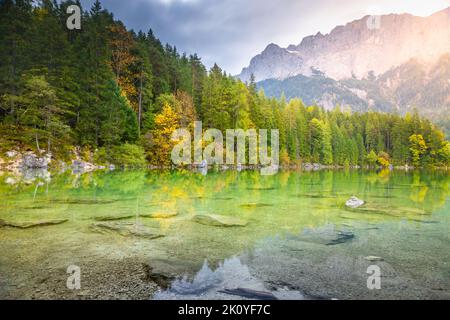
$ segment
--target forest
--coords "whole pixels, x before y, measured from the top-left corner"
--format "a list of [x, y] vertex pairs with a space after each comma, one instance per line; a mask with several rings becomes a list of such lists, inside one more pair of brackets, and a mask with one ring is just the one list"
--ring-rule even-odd
[[172, 146], [171, 133], [178, 128], [192, 128], [193, 121], [203, 121], [203, 128], [230, 129], [280, 129], [280, 163], [294, 165], [309, 162], [341, 166], [360, 165], [387, 166], [391, 165], [434, 166], [448, 166], [450, 162], [450, 144], [440, 129], [431, 122], [414, 112], [403, 115], [372, 112], [362, 113], [348, 111], [345, 107], [336, 106], [333, 110], [325, 110], [317, 105], [305, 105], [300, 99], [270, 98], [257, 88], [255, 82], [244, 83], [224, 71], [216, 64], [208, 71], [197, 54], [180, 53], [174, 45], [163, 44], [151, 30], [145, 32], [129, 30], [97, 1], [88, 9], [83, 8], [81, 30], [70, 30], [66, 27], [67, 7], [74, 4], [81, 7], [80, 1], [64, 1], [0, 0], [0, 150], [2, 154], [15, 148], [40, 152], [51, 151], [54, 157], [68, 162], [76, 145], [88, 160], [100, 164], [112, 163], [124, 166], [169, 165]]

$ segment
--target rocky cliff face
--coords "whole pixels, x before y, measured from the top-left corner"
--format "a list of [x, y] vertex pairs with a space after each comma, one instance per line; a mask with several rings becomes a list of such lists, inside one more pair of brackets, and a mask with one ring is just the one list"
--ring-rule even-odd
[[284, 79], [298, 75], [310, 76], [316, 73], [323, 73], [326, 77], [338, 80], [349, 78], [365, 78], [372, 72], [376, 75], [380, 75], [395, 67], [402, 65], [412, 59], [416, 59], [422, 63], [434, 63], [444, 54], [450, 52], [450, 7], [425, 18], [413, 16], [409, 14], [394, 14], [375, 17], [367, 16], [363, 18], [335, 28], [327, 35], [318, 34], [304, 38], [300, 44], [283, 48], [271, 43], [263, 52], [252, 59], [249, 66], [243, 69], [238, 78], [248, 82], [252, 73], [257, 81], [268, 79]]
[[362, 112], [371, 110], [403, 114], [417, 110], [422, 114], [440, 125], [450, 138], [450, 54], [444, 54], [433, 64], [424, 64], [415, 59], [391, 69], [379, 76], [361, 80], [355, 78], [336, 80], [320, 75], [310, 77], [299, 75], [281, 80], [271, 79], [260, 81], [257, 85], [265, 91], [266, 95], [279, 98], [283, 92], [287, 99], [298, 97], [307, 105], [317, 104], [327, 109], [331, 109], [338, 105], [346, 109]]

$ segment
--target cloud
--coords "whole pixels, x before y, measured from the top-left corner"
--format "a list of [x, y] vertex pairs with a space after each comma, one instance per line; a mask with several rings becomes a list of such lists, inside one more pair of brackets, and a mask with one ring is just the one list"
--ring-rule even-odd
[[[318, 32], [327, 33], [335, 26], [362, 17], [375, 8], [380, 13], [403, 12], [426, 15], [450, 5], [447, 0], [429, 0], [425, 9], [423, 0], [317, 0], [313, 2], [305, 0], [144, 0], [103, 0], [102, 5], [114, 13], [115, 17], [125, 22], [128, 28], [146, 31], [151, 28], [162, 41], [176, 46], [180, 52], [197, 53], [209, 68], [215, 61], [228, 72], [235, 74], [239, 73], [242, 67], [246, 66], [251, 58], [264, 49], [267, 44], [272, 42], [283, 46], [299, 43], [303, 37]], [[92, 4], [93, 0], [83, 0], [84, 9]]]

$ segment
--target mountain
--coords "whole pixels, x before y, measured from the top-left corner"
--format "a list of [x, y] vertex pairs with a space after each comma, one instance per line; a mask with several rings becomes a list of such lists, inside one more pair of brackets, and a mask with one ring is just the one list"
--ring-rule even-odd
[[257, 82], [268, 79], [284, 79], [298, 75], [310, 76], [317, 72], [323, 73], [327, 77], [337, 80], [355, 77], [359, 79], [366, 77], [371, 73], [375, 75], [381, 75], [393, 67], [399, 66], [414, 58], [425, 63], [435, 62], [444, 54], [450, 52], [450, 8], [426, 17], [419, 17], [408, 14], [394, 14], [378, 16], [367, 16], [349, 23], [344, 26], [338, 26], [326, 35], [320, 33], [304, 38], [299, 45], [291, 45], [286, 48], [282, 48], [275, 44], [269, 44], [263, 52], [252, 59], [249, 66], [243, 69], [238, 77], [244, 81], [248, 81], [253, 73]]
[[304, 38], [299, 45], [290, 45], [286, 49], [271, 43], [261, 54], [254, 57], [238, 77], [244, 81], [249, 81], [254, 74], [258, 86], [269, 96], [279, 97], [284, 93], [287, 99], [299, 97], [307, 104], [317, 104], [331, 110], [336, 105], [356, 111], [366, 111], [370, 110], [404, 114], [415, 109], [421, 114], [440, 124], [450, 137], [450, 8], [426, 17], [419, 17], [408, 14], [393, 14], [374, 17], [367, 16], [363, 18], [335, 28], [327, 35], [318, 34]]
[[356, 111], [379, 111], [403, 114], [416, 110], [433, 121], [441, 125], [446, 132], [450, 134], [450, 53], [442, 56], [433, 64], [425, 64], [413, 59], [397, 67], [391, 69], [378, 77], [373, 76], [362, 79], [353, 78], [338, 80], [331, 79], [320, 73], [309, 77], [302, 75], [293, 76], [282, 80], [272, 79], [263, 80], [257, 83], [258, 88], [263, 89], [268, 96], [279, 97], [284, 94], [288, 100], [299, 96], [308, 105], [316, 104], [322, 106], [326, 109], [333, 109], [336, 105]]

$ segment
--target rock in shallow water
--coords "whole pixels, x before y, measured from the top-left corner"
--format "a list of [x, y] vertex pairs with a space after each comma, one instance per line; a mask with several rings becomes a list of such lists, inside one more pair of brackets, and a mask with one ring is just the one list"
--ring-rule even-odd
[[358, 197], [352, 196], [345, 204], [347, 207], [355, 209], [356, 208], [358, 208], [365, 204], [366, 203], [362, 200], [357, 198]]
[[68, 219], [59, 219], [55, 220], [49, 220], [30, 222], [9, 222], [2, 220], [0, 220], [0, 227], [4, 226], [5, 227], [11, 227], [23, 229], [27, 229], [29, 228], [45, 226], [56, 225], [64, 223], [68, 221]]
[[156, 232], [144, 226], [138, 224], [126, 222], [103, 222], [101, 223], [95, 223], [90, 226], [91, 230], [97, 232], [101, 233], [105, 233], [110, 232], [117, 233], [123, 236], [131, 236], [140, 237], [148, 239], [155, 239], [166, 236]]
[[383, 258], [375, 256], [368, 256], [364, 258], [365, 260], [373, 262], [379, 261], [383, 261]]
[[178, 212], [152, 212], [154, 213], [146, 214], [140, 214], [140, 217], [148, 218], [161, 219], [166, 219], [174, 217], [178, 215]]
[[112, 221], [129, 219], [135, 217], [135, 215], [109, 215], [107, 216], [100, 216], [94, 217], [94, 220], [97, 221]]
[[193, 217], [193, 221], [198, 223], [200, 224], [212, 226], [223, 227], [233, 227], [238, 226], [242, 227], [247, 225], [247, 222], [235, 217], [224, 216], [220, 215], [208, 214], [200, 214]]
[[96, 205], [111, 204], [117, 202], [117, 200], [113, 199], [52, 199], [51, 202], [56, 203], [68, 204], [77, 205]]
[[143, 218], [164, 219], [166, 219], [174, 217], [178, 215], [178, 213], [176, 212], [153, 212], [155, 213], [143, 214], [138, 214], [112, 215], [100, 216], [94, 217], [95, 222], [96, 221], [111, 221], [124, 220], [138, 217]]
[[355, 237], [355, 235], [351, 232], [345, 232], [339, 231], [338, 234], [337, 238], [330, 241], [331, 242], [326, 243], [328, 246], [341, 244], [349, 241], [354, 239]]
[[270, 207], [274, 206], [272, 204], [262, 203], [248, 203], [244, 204], [241, 204], [240, 207], [248, 209], [263, 208], [268, 207]]

